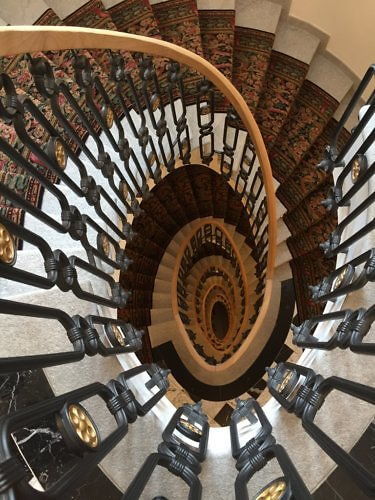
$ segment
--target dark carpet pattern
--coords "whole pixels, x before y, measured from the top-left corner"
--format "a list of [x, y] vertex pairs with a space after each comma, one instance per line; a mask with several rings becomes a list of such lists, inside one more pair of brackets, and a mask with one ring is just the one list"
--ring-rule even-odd
[[338, 105], [337, 101], [320, 88], [308, 80], [305, 80], [295, 100], [287, 120], [281, 131], [275, 141], [273, 147], [270, 152], [270, 158], [273, 174], [280, 183], [284, 183], [290, 176], [305, 154], [313, 144], [323, 130], [336, 109]]
[[[302, 160], [293, 171], [293, 175], [288, 178], [288, 182], [282, 184], [277, 191], [277, 196], [289, 211], [296, 207], [311, 192], [318, 189], [320, 185], [328, 182], [333, 186], [333, 180], [332, 176], [315, 167], [324, 158], [324, 151], [326, 147], [330, 142], [337, 124], [337, 121], [331, 118], [321, 134], [304, 156]], [[348, 139], [350, 135], [344, 128], [339, 137], [338, 145], [339, 150]]]
[[235, 10], [233, 10], [199, 10], [199, 21], [202, 40], [202, 47], [205, 59], [207, 60], [217, 68], [231, 81], [232, 75], [233, 53]]
[[235, 27], [233, 58], [233, 66], [232, 81], [243, 97], [251, 110], [254, 113], [260, 98], [268, 66], [274, 38], [274, 34], [248, 28], [239, 27]]
[[143, 0], [124, 0], [107, 10], [108, 11], [118, 31], [119, 31], [156, 38], [161, 38], [156, 21], [149, 3]]
[[298, 323], [299, 323], [310, 317], [321, 314], [326, 304], [316, 302], [312, 300], [308, 285], [316, 285], [325, 276], [329, 275], [335, 268], [336, 259], [327, 259], [321, 251], [317, 248], [312, 251], [294, 259], [290, 263], [293, 275], [293, 280], [294, 284], [298, 315]]
[[[332, 117], [338, 103], [324, 91], [306, 79], [308, 65], [291, 57], [272, 50], [275, 34], [252, 29], [234, 26], [235, 14], [233, 10], [203, 10], [198, 12], [196, 0], [170, 0], [151, 6], [147, 0], [122, 0], [107, 11], [100, 0], [90, 0], [62, 21], [50, 8], [34, 23], [40, 25], [69, 25], [121, 31], [164, 39], [184, 47], [204, 57], [218, 68], [236, 86], [255, 115], [269, 152], [274, 174], [281, 184], [276, 194], [288, 210], [284, 220], [292, 234], [287, 243], [294, 258], [293, 271], [302, 257], [308, 259], [332, 230], [336, 220], [334, 215], [327, 213], [320, 202], [326, 197], [333, 181], [331, 175], [317, 170], [315, 166], [323, 157], [324, 149], [330, 141], [336, 122]], [[195, 180], [185, 172], [169, 183], [160, 183], [147, 210], [135, 223], [140, 230], [149, 229], [147, 251], [135, 267], [141, 274], [137, 276], [129, 271], [129, 278], [142, 288], [147, 283], [146, 293], [135, 293], [133, 302], [148, 308], [150, 298], [148, 270], [155, 268], [154, 257], [159, 258], [167, 240], [175, 231], [189, 220], [211, 214], [237, 226], [251, 244], [251, 238], [248, 234], [247, 216], [238, 200], [220, 177], [210, 179], [206, 172], [198, 174]], [[40, 184], [5, 155], [0, 152], [0, 180], [35, 205], [40, 206], [42, 191]], [[58, 125], [33, 86], [26, 60], [20, 57], [4, 57], [0, 62], [1, 69], [11, 75], [21, 91], [31, 91], [34, 101], [54, 125]], [[76, 99], [84, 106], [75, 78], [70, 51], [47, 54], [56, 76], [65, 80]], [[116, 102], [113, 84], [108, 79], [110, 59], [106, 51], [99, 50], [83, 51], [95, 71], [100, 75], [111, 99]], [[1, 127], [2, 135], [45, 175], [55, 183], [57, 178], [20, 143], [12, 127], [3, 123]], [[185, 72], [186, 98], [188, 103], [195, 103], [196, 87], [200, 79], [196, 73], [182, 68]], [[60, 104], [73, 127], [82, 139], [88, 134], [65, 99], [61, 98]], [[27, 129], [35, 141], [42, 145], [48, 138], [31, 116], [27, 116]], [[0, 211], [16, 221], [23, 221], [24, 213], [0, 197]], [[167, 61], [163, 57], [154, 59], [161, 87], [165, 89]], [[129, 52], [122, 51], [128, 69], [134, 69], [135, 61]], [[216, 93], [216, 111], [225, 111], [228, 104]], [[131, 242], [128, 249], [138, 255], [142, 248], [135, 242]], [[315, 276], [322, 276], [325, 266], [320, 264], [316, 261]], [[137, 310], [137, 324], [141, 326], [146, 311]], [[86, 109], [92, 126], [99, 132], [99, 124]], [[339, 149], [348, 136], [348, 132], [343, 131], [339, 140]], [[73, 149], [77, 151], [77, 145], [60, 130]], [[135, 70], [135, 84], [139, 85], [139, 74]], [[103, 103], [95, 96], [99, 109]], [[123, 115], [116, 105], [117, 114]]]
[[320, 243], [326, 240], [337, 224], [337, 218], [335, 214], [328, 212], [328, 214], [316, 223], [314, 223], [304, 230], [299, 232], [294, 236], [290, 237], [287, 241], [288, 246], [293, 258], [301, 256], [313, 250], [318, 247]]
[[199, 55], [203, 56], [197, 6], [195, 0], [169, 0], [169, 1], [152, 5], [152, 9], [158, 25], [159, 31], [163, 39], [172, 43], [176, 44], [194, 52]]
[[256, 109], [255, 118], [263, 136], [265, 142], [268, 149], [271, 149], [274, 142], [277, 136], [280, 132], [290, 112], [296, 97], [303, 83], [308, 70], [308, 65], [285, 54], [272, 50], [270, 60], [261, 96], [258, 105]]

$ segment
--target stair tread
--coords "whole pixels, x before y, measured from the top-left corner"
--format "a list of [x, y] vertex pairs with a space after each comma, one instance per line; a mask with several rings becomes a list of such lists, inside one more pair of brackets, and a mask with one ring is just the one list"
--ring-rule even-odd
[[[183, 47], [202, 56], [203, 54], [198, 15], [197, 11], [193, 9], [189, 0], [181, 1], [168, 0], [168, 12], [167, 16], [163, 5], [163, 1], [151, 0], [150, 2], [158, 27], [160, 33], [163, 39], [167, 41]], [[183, 34], [187, 29], [189, 32], [189, 37], [184, 37]]]
[[[232, 76], [233, 54], [234, 31], [235, 19], [235, 0], [225, 2], [224, 7], [217, 2], [215, 11], [212, 9], [213, 5], [211, 1], [198, 0], [197, 4], [203, 52], [205, 59], [215, 66], [231, 81]], [[218, 45], [221, 50], [216, 50]]]

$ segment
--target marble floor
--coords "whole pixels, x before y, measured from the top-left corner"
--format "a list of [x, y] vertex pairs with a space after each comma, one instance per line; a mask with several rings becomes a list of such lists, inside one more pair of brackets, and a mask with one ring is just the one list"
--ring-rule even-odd
[[[15, 447], [20, 456], [25, 458], [25, 466], [28, 471], [28, 478], [36, 488], [47, 488], [70, 467], [76, 458], [66, 450], [53, 418], [46, 418], [33, 428], [25, 427], [14, 433]], [[52, 391], [42, 370], [30, 370], [30, 371], [0, 376], [0, 416], [4, 416], [43, 400], [53, 397]], [[365, 500], [369, 498], [361, 492], [339, 466], [318, 489], [313, 496], [314, 500]], [[107, 500], [117, 500], [121, 499], [121, 493], [98, 467], [85, 480], [84, 484], [70, 496], [68, 500], [90, 500], [96, 498], [101, 498]], [[375, 474], [375, 420], [352, 449], [351, 455], [367, 467], [369, 471]], [[203, 401], [203, 408], [209, 416], [210, 426], [228, 425], [235, 404], [235, 400], [224, 402]], [[168, 396], [176, 406], [194, 400], [186, 393], [173, 378]], [[281, 358], [285, 354], [284, 350], [280, 354]]]

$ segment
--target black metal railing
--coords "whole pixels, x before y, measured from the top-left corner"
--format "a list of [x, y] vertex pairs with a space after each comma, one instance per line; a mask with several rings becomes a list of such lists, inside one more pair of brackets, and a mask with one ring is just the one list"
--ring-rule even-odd
[[[373, 342], [367, 340], [375, 318], [375, 306], [371, 302], [373, 290], [370, 285], [374, 280], [375, 261], [372, 236], [374, 228], [374, 165], [372, 161], [375, 138], [373, 126], [375, 113], [375, 95], [373, 89], [375, 68], [372, 64], [359, 86], [337, 126], [330, 145], [326, 148], [325, 157], [318, 167], [333, 173], [335, 181], [329, 198], [321, 203], [329, 210], [338, 210], [338, 224], [327, 241], [320, 246], [327, 257], [337, 256], [336, 269], [319, 283], [310, 287], [312, 300], [327, 304], [323, 314], [309, 318], [299, 325], [292, 325], [293, 341], [297, 346], [312, 352], [316, 349], [331, 350], [338, 349], [349, 350], [356, 354], [371, 355], [375, 353]], [[367, 466], [356, 460], [323, 431], [315, 420], [331, 391], [336, 390], [371, 404], [375, 403], [375, 388], [333, 376], [324, 378], [305, 366], [288, 363], [280, 363], [268, 370], [269, 378], [267, 383], [269, 391], [284, 408], [301, 419], [303, 428], [319, 446], [358, 486], [369, 497], [375, 496], [375, 478]], [[339, 151], [337, 146], [339, 134], [356, 107], [365, 91], [370, 91], [370, 96], [361, 110], [358, 123], [348, 140]], [[368, 303], [357, 309], [341, 309], [344, 301], [360, 289], [359, 304], [365, 297]], [[302, 356], [303, 362], [307, 357], [308, 351]], [[359, 367], [364, 360], [358, 358]]]
[[[0, 357], [0, 378], [21, 371], [33, 370], [77, 362], [88, 356], [111, 356], [139, 351], [142, 347], [143, 331], [126, 322], [112, 318], [113, 311], [123, 308], [132, 292], [119, 285], [119, 273], [131, 269], [132, 261], [126, 253], [126, 245], [137, 237], [130, 223], [142, 213], [141, 203], [164, 176], [182, 164], [188, 166], [195, 151], [195, 161], [216, 169], [223, 179], [233, 184], [252, 233], [247, 235], [252, 245], [258, 279], [265, 283], [268, 250], [266, 193], [255, 149], [236, 112], [229, 108], [222, 137], [213, 132], [217, 121], [215, 100], [224, 101], [219, 91], [207, 78], [195, 76], [193, 83], [185, 84], [186, 71], [177, 62], [169, 60], [155, 67], [151, 56], [139, 54], [135, 56], [136, 67], [132, 67], [120, 51], [89, 51], [82, 49], [29, 54], [14, 56], [27, 77], [25, 84], [15, 71], [0, 74], [0, 128], [4, 135], [0, 140], [0, 155], [4, 165], [14, 168], [40, 188], [49, 205], [38, 199], [28, 199], [5, 182], [0, 182], [0, 283], [23, 285], [22, 291], [57, 291], [62, 307], [49, 307], [47, 294], [45, 304], [32, 304], [0, 295], [0, 316], [18, 318], [21, 325], [29, 318], [49, 320], [52, 330], [63, 327], [60, 335], [67, 345], [66, 350], [50, 351], [35, 345], [35, 352], [17, 352], [18, 339], [7, 336], [9, 357]], [[128, 424], [149, 411], [167, 391], [166, 372], [153, 365], [142, 365], [138, 368], [126, 371], [106, 385], [96, 383], [18, 411], [1, 419], [0, 493], [9, 498], [66, 498], [126, 434]], [[50, 488], [41, 493], [31, 486], [23, 465], [22, 443], [10, 445], [20, 426], [35, 425], [43, 418], [56, 420], [55, 434], [59, 434], [69, 451], [75, 455], [75, 466]], [[231, 261], [237, 286], [241, 292], [241, 315], [243, 315], [243, 281], [235, 253], [224, 235], [208, 224], [204, 232], [205, 243]], [[102, 441], [93, 418], [85, 408], [84, 401], [96, 395], [103, 399], [116, 421], [117, 428]], [[159, 390], [145, 406], [138, 402], [128, 384], [129, 378], [146, 371], [150, 378], [145, 387], [146, 392], [157, 386]], [[68, 314], [64, 309], [64, 294], [75, 295], [78, 314]], [[40, 263], [28, 266], [21, 250], [23, 244]], [[89, 445], [74, 426], [75, 420], [85, 423]], [[96, 304], [95, 314], [79, 314], [83, 303]], [[161, 451], [170, 458], [182, 451], [169, 445]], [[25, 218], [11, 221], [9, 208], [19, 210]], [[184, 307], [182, 283], [178, 283], [179, 306]], [[197, 237], [195, 250], [198, 254], [204, 242]], [[192, 266], [188, 256], [184, 256], [182, 268]], [[60, 57], [69, 67], [68, 72], [58, 65]], [[259, 308], [262, 301], [262, 285], [257, 302]]]
[[[54, 398], [30, 406], [13, 414], [1, 417], [0, 422], [1, 443], [0, 448], [0, 493], [8, 498], [28, 498], [32, 499], [55, 498], [67, 498], [95, 468], [99, 463], [127, 434], [128, 424], [134, 422], [138, 416], [146, 415], [168, 390], [168, 371], [160, 369], [157, 365], [145, 365], [120, 373], [116, 379], [110, 380], [108, 384], [94, 383]], [[50, 421], [56, 435], [60, 436], [67, 451], [73, 455], [74, 459], [68, 471], [62, 474], [52, 486], [44, 491], [39, 491], [29, 484], [30, 478], [25, 465], [25, 452], [22, 441], [15, 448], [13, 439], [17, 442], [17, 431], [30, 426], [36, 426], [46, 418]], [[101, 438], [99, 428], [85, 406], [92, 397], [100, 397], [105, 403], [108, 414], [113, 416], [116, 426], [105, 438]], [[136, 398], [131, 388], [132, 384], [131, 379], [142, 373], [148, 373], [149, 379], [144, 385], [144, 391], [148, 396], [147, 401], [143, 403]], [[154, 388], [158, 389], [156, 393], [151, 391]]]
[[[200, 162], [210, 167], [217, 158], [221, 177], [233, 183], [251, 226], [251, 237], [258, 280], [255, 316], [262, 305], [270, 243], [268, 203], [263, 176], [254, 145], [235, 109], [228, 109], [222, 137], [214, 136], [218, 89], [206, 78], [197, 78], [193, 104], [178, 63], [170, 60], [163, 79], [149, 56], [137, 56], [137, 68], [127, 68], [121, 53], [105, 52], [110, 69], [103, 65], [99, 70], [85, 50], [73, 50], [70, 55], [75, 81], [64, 77], [59, 67], [59, 79], [50, 54], [26, 56], [35, 86], [30, 93], [18, 88], [7, 73], [0, 74], [0, 118], [2, 124], [14, 133], [15, 140], [0, 139], [0, 152], [6, 164], [15, 164], [47, 193], [59, 209], [54, 215], [1, 183], [0, 244], [0, 277], [10, 283], [15, 282], [45, 290], [58, 290], [61, 294], [62, 309], [5, 299], [0, 300], [0, 315], [5, 316], [32, 317], [52, 320], [60, 325], [72, 347], [70, 351], [44, 354], [23, 355], [14, 351], [16, 356], [0, 359], [0, 374], [75, 362], [86, 356], [107, 356], [138, 351], [141, 346], [142, 333], [131, 325], [104, 314], [70, 315], [63, 311], [64, 294], [73, 293], [77, 300], [115, 310], [124, 306], [131, 291], [121, 288], [116, 273], [132, 265], [123, 249], [135, 236], [127, 217], [141, 214], [141, 199], [181, 162], [188, 166], [195, 148]], [[153, 365], [142, 365], [123, 373], [106, 385], [95, 383], [17, 411], [0, 419], [0, 493], [9, 498], [66, 498], [127, 433], [128, 424], [149, 411], [167, 391], [166, 372]], [[356, 221], [366, 215], [375, 198], [372, 192], [352, 207], [351, 203], [372, 180], [374, 169], [367, 159], [374, 137], [372, 131], [357, 150], [348, 155], [356, 139], [364, 132], [374, 113], [373, 93], [366, 112], [347, 145], [339, 153], [335, 137], [321, 167], [327, 170], [342, 169], [334, 196], [324, 204], [329, 208], [349, 207], [349, 214], [343, 218], [323, 248], [328, 256], [349, 252], [344, 268], [353, 273], [332, 291], [339, 277], [337, 271], [318, 287], [314, 299], [325, 301], [344, 296], [373, 280], [373, 254], [370, 249], [351, 255], [365, 236], [375, 227], [372, 219], [356, 226]], [[345, 466], [349, 474], [367, 493], [374, 494], [374, 478], [345, 455], [336, 443], [326, 439], [312, 422], [330, 389], [342, 390], [374, 404], [374, 389], [335, 378], [325, 379], [294, 365], [279, 385], [278, 371], [272, 372], [269, 385], [272, 393], [293, 412], [303, 410], [302, 417], [306, 430], [336, 462]], [[47, 491], [40, 492], [30, 486], [21, 456], [22, 446], [14, 447], [14, 437], [20, 427], [37, 424], [44, 417], [53, 418], [68, 450], [76, 456], [74, 466]], [[371, 308], [343, 318], [350, 323], [341, 328], [352, 331], [347, 345], [354, 351], [372, 354], [374, 346], [361, 343], [374, 318]], [[115, 419], [116, 429], [102, 441], [94, 420], [86, 410], [83, 401], [99, 395]], [[185, 448], [176, 450], [164, 435], [163, 461], [176, 474], [193, 462], [194, 486], [197, 482], [198, 467]], [[188, 411], [187, 425], [179, 421], [180, 426], [202, 437], [196, 459], [202, 461], [206, 453], [208, 434], [207, 422], [196, 407]], [[42, 269], [17, 267], [17, 248], [21, 242], [29, 243], [41, 259]], [[143, 372], [149, 375], [145, 388], [151, 398], [142, 405], [130, 388], [130, 379]], [[38, 221], [38, 233], [9, 218], [7, 207], [14, 207]], [[291, 404], [279, 396], [295, 382], [299, 373], [309, 380], [298, 393], [299, 400]], [[82, 248], [87, 260], [55, 243], [61, 235]], [[348, 108], [353, 108], [374, 73], [372, 66]], [[209, 242], [233, 259], [225, 242], [215, 237]], [[85, 280], [101, 284], [94, 290], [85, 289]], [[71, 197], [85, 204], [84, 211], [70, 203]], [[349, 109], [340, 121], [336, 137], [350, 114]], [[348, 190], [345, 185], [350, 173], [354, 185]], [[357, 277], [356, 266], [366, 263]], [[189, 419], [190, 413], [199, 414], [192, 423]], [[188, 117], [189, 105], [194, 107], [195, 113]], [[181, 452], [185, 461], [175, 462]], [[191, 430], [197, 420], [199, 432]], [[233, 267], [237, 278], [238, 263]], [[82, 425], [86, 433], [82, 439]]]

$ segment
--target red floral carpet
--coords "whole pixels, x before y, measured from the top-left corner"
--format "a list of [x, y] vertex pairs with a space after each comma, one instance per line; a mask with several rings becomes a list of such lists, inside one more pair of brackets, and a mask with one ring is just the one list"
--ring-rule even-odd
[[[281, 183], [276, 195], [289, 210], [283, 219], [292, 234], [287, 243], [293, 257], [292, 268], [295, 278], [297, 299], [302, 315], [319, 307], [310, 303], [305, 285], [320, 281], [332, 264], [326, 262], [318, 247], [328, 236], [337, 222], [335, 216], [326, 212], [320, 202], [326, 197], [333, 182], [332, 176], [316, 169], [316, 165], [323, 157], [325, 147], [329, 144], [336, 122], [332, 117], [338, 102], [317, 86], [306, 80], [308, 65], [291, 57], [272, 50], [275, 34], [252, 29], [234, 26], [235, 14], [233, 10], [203, 10], [198, 12], [195, 0], [171, 0], [150, 6], [148, 0], [123, 0], [106, 11], [100, 0], [90, 0], [62, 21], [50, 8], [34, 23], [40, 25], [72, 25], [121, 31], [164, 39], [184, 47], [204, 57], [219, 69], [239, 90], [254, 113], [268, 149], [274, 175]], [[161, 223], [170, 222], [168, 233], [161, 233], [165, 239], [173, 230], [172, 218], [181, 226], [189, 219], [212, 213], [236, 224], [246, 233], [247, 224], [238, 201], [220, 178], [210, 179], [201, 172], [194, 180], [185, 173], [179, 179], [161, 187], [154, 194], [164, 206], [164, 212], [154, 200], [153, 211], [162, 215], [158, 222], [147, 211], [138, 222], [139, 227], [152, 227], [155, 235]], [[77, 146], [62, 130], [33, 85], [26, 60], [14, 56], [0, 59], [0, 69], [10, 75], [21, 93], [29, 93], [36, 104], [75, 150]], [[43, 190], [38, 182], [0, 151], [0, 181], [35, 205], [40, 205]], [[83, 97], [76, 83], [70, 50], [46, 54], [57, 78], [62, 78], [81, 106], [85, 106]], [[110, 55], [104, 50], [83, 51], [95, 72], [99, 74], [111, 99], [116, 102], [114, 87], [108, 78]], [[56, 178], [19, 140], [12, 126], [1, 123], [2, 136], [49, 179], [56, 183]], [[49, 137], [31, 115], [26, 113], [25, 118], [27, 130], [33, 140], [42, 147]], [[187, 103], [195, 102], [197, 85], [201, 77], [183, 67]], [[66, 100], [61, 98], [60, 105], [79, 137], [86, 138], [87, 132]], [[0, 196], [0, 211], [12, 220], [23, 222], [24, 213]], [[162, 57], [154, 59], [162, 90], [166, 83], [166, 60]], [[164, 238], [155, 241], [149, 236], [149, 258], [160, 253]], [[141, 293], [133, 297], [138, 306], [148, 304], [149, 296]], [[135, 69], [135, 61], [129, 52], [122, 51], [127, 67]], [[216, 94], [216, 111], [226, 111], [227, 103]], [[88, 109], [84, 109], [92, 126], [98, 131], [100, 126]], [[153, 262], [142, 260], [139, 271], [153, 268]], [[344, 130], [339, 139], [339, 149], [350, 134]], [[147, 273], [143, 273], [143, 283], [149, 283]], [[129, 252], [136, 252], [138, 247], [129, 245]], [[144, 312], [137, 312], [139, 322], [144, 316]], [[139, 86], [139, 77], [136, 71], [135, 83]], [[117, 115], [122, 116], [120, 108], [116, 107]]]
[[329, 275], [335, 268], [335, 259], [327, 259], [319, 249], [316, 249], [311, 252], [295, 259], [290, 262], [293, 274], [296, 299], [298, 314], [298, 321], [299, 323], [312, 316], [321, 314], [326, 304], [312, 301], [308, 285], [315, 285], [320, 282], [323, 277]]
[[255, 118], [263, 136], [265, 142], [268, 149], [271, 149], [276, 138], [286, 121], [293, 105], [295, 99], [303, 83], [308, 70], [308, 65], [289, 56], [276, 51], [272, 51], [263, 89], [255, 114]]
[[287, 180], [303, 157], [321, 133], [338, 106], [338, 102], [324, 91], [310, 81], [305, 80], [295, 100], [287, 121], [278, 136], [270, 153], [270, 157], [273, 174], [281, 184]]
[[254, 112], [257, 106], [262, 90], [268, 66], [274, 38], [274, 34], [248, 28], [235, 27], [234, 50], [234, 56], [232, 80], [234, 84], [242, 95], [252, 112]]

